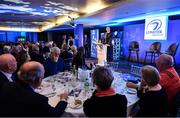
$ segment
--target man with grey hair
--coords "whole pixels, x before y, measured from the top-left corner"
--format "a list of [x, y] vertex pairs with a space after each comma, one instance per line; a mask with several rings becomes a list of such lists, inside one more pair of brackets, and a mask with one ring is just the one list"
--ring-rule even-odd
[[3, 50], [4, 54], [12, 52], [11, 51], [11, 47], [7, 45], [6, 44], [3, 48]]
[[55, 107], [51, 107], [48, 103], [48, 98], [33, 91], [35, 89], [41, 85], [42, 80], [44, 77], [44, 69], [43, 65], [38, 62], [33, 61], [23, 64], [18, 72], [18, 76], [21, 82], [21, 84], [17, 83], [8, 83], [3, 85], [1, 89], [0, 96], [0, 116], [7, 116], [20, 117], [18, 116], [29, 117], [35, 116], [37, 117], [41, 116], [48, 117], [58, 117], [62, 115], [67, 105], [66, 101], [68, 96], [66, 93], [60, 95], [59, 99], [60, 101]]
[[46, 59], [44, 63], [45, 71], [45, 77], [53, 75], [59, 73], [57, 72], [61, 72], [64, 71], [65, 67], [65, 65], [63, 59], [59, 57], [60, 53], [60, 49], [57, 47], [53, 47], [52, 49], [51, 47], [50, 56], [50, 57]]
[[17, 67], [17, 63], [15, 57], [13, 55], [9, 54], [4, 54], [0, 55], [0, 88], [4, 83], [8, 82], [12, 82], [13, 81], [11, 77], [12, 77], [12, 74], [16, 71]]

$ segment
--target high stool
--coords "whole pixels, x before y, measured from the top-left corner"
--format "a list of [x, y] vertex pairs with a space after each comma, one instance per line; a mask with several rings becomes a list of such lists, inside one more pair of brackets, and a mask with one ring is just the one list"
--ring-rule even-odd
[[179, 43], [172, 43], [164, 53], [172, 56], [174, 60], [174, 64], [176, 67], [176, 62], [175, 57], [177, 50], [179, 46]]
[[[161, 54], [160, 49], [161, 51], [161, 43], [159, 42], [156, 42], [152, 43], [149, 49], [148, 51], [147, 49], [145, 56], [144, 63], [146, 63], [146, 60], [147, 56], [151, 56], [151, 65], [153, 62], [154, 61], [155, 63], [155, 58], [157, 57]], [[153, 59], [154, 59], [154, 60], [153, 60]]]
[[128, 62], [129, 62], [131, 58], [131, 54], [134, 54], [132, 53], [136, 54], [137, 60], [136, 60], [139, 64], [139, 43], [136, 41], [132, 41], [129, 46], [129, 51]]

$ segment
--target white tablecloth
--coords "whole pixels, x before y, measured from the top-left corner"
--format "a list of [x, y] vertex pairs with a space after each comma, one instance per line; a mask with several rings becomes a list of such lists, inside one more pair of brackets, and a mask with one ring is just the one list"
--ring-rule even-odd
[[[93, 85], [89, 86], [88, 92], [85, 92], [84, 89], [84, 82], [80, 81], [70, 81], [71, 78], [72, 80], [72, 76], [70, 73], [64, 72], [66, 73], [60, 73], [56, 75], [48, 77], [44, 79], [40, 88], [36, 90], [39, 93], [48, 97], [49, 97], [49, 104], [54, 107], [58, 103], [60, 99], [59, 94], [63, 93], [64, 92], [69, 92], [76, 88], [81, 89], [81, 91], [77, 99], [79, 99], [83, 102], [92, 95], [93, 90], [96, 89], [92, 86]], [[115, 90], [117, 93], [125, 95], [128, 101], [128, 103], [127, 107], [128, 107], [127, 111], [127, 115], [128, 115], [132, 107], [138, 100], [136, 93], [129, 93], [127, 90], [126, 83], [122, 77], [122, 73], [114, 72], [113, 71], [114, 79], [112, 86]], [[66, 113], [65, 112], [64, 116], [74, 116], [76, 117], [85, 116], [82, 107], [77, 109], [72, 109], [70, 106], [70, 104], [74, 102], [74, 96], [69, 96], [68, 103], [68, 105], [65, 111]]]

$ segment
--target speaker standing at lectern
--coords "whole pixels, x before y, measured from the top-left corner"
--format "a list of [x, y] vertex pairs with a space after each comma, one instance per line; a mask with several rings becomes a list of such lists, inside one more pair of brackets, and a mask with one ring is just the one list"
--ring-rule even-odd
[[113, 50], [112, 39], [112, 35], [110, 31], [110, 27], [106, 27], [105, 39], [103, 43], [106, 44], [110, 45], [107, 47], [107, 61], [110, 62], [108, 61], [113, 61]]

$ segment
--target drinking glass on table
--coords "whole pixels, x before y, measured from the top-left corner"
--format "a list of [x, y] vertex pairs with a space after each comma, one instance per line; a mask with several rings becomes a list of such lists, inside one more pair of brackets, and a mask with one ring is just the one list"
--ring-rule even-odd
[[77, 85], [77, 80], [74, 78], [72, 78], [70, 82], [71, 85], [74, 89]]
[[52, 84], [52, 90], [55, 91], [56, 91], [56, 87], [55, 84]]
[[80, 93], [78, 89], [74, 89], [74, 100], [77, 100], [79, 96]]
[[67, 87], [67, 83], [64, 83], [63, 85], [64, 89], [63, 87], [64, 93], [68, 93], [68, 95], [70, 91], [68, 85]]

